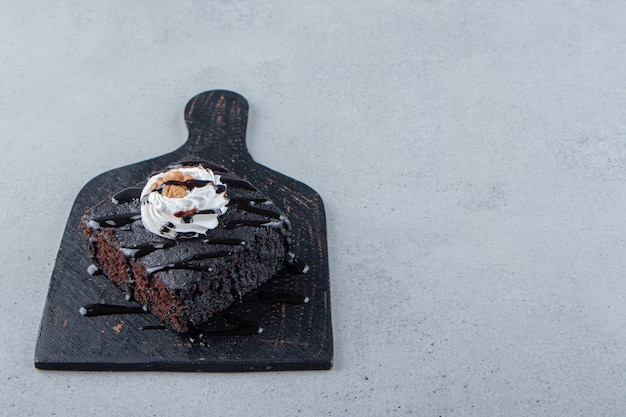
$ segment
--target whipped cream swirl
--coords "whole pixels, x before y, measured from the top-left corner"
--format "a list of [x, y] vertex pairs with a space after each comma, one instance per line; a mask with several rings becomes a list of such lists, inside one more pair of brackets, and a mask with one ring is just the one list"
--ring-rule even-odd
[[218, 217], [226, 212], [229, 200], [226, 194], [226, 187], [220, 180], [220, 176], [215, 174], [212, 170], [199, 166], [184, 166], [154, 175], [147, 182], [141, 193], [141, 220], [146, 229], [160, 236], [171, 239], [197, 237], [218, 226]]

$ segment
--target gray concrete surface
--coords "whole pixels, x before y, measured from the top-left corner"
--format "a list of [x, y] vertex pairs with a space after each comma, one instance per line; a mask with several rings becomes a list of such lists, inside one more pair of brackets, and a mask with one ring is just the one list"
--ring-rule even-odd
[[[0, 414], [43, 416], [139, 415], [292, 416], [353, 415], [482, 416], [618, 416], [626, 411], [626, 278], [626, 212], [626, 3], [619, 1], [380, 1], [314, 2], [261, 1], [99, 2], [1, 2], [0, 27], [0, 214], [2, 221], [0, 268]], [[49, 281], [68, 212], [81, 186], [100, 172], [171, 151], [186, 140], [181, 108], [195, 93], [216, 88], [235, 90], [250, 100], [249, 148], [258, 161], [311, 185], [325, 199], [328, 221], [336, 363], [332, 371], [231, 374], [52, 372], [34, 370], [33, 354]]]

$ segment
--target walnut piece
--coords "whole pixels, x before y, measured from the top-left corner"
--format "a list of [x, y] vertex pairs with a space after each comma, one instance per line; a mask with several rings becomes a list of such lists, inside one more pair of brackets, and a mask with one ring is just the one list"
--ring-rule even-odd
[[[184, 183], [193, 180], [193, 177], [189, 174], [184, 174], [180, 171], [172, 170], [159, 177], [152, 187], [153, 190], [161, 186], [163, 183], [168, 182]], [[185, 184], [167, 184], [162, 191], [163, 195], [168, 198], [183, 198], [190, 192]]]

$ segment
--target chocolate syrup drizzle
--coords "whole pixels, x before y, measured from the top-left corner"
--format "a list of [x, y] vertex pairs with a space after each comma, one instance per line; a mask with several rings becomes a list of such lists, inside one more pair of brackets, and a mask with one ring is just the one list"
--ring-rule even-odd
[[[244, 305], [273, 304], [284, 303], [282, 304], [301, 305], [309, 302], [309, 298], [299, 293], [290, 293], [267, 291], [261, 291], [248, 294], [242, 298], [239, 304]], [[146, 308], [137, 306], [130, 306], [113, 304], [99, 303], [95, 303], [85, 305], [79, 309], [79, 313], [85, 317], [89, 317], [109, 315], [138, 314], [148, 314], [149, 312]]]
[[149, 313], [145, 308], [139, 307], [119, 305], [109, 304], [93, 303], [95, 304], [88, 304], [84, 306], [79, 309], [79, 313], [83, 316], [88, 317], [109, 315], [132, 314], [145, 314]]
[[[264, 330], [258, 322], [238, 316], [232, 313], [225, 312], [215, 317], [208, 323], [193, 329], [184, 334], [193, 342], [198, 341], [202, 343], [205, 336], [238, 336], [260, 334]], [[262, 291], [246, 295], [240, 302], [239, 305], [280, 304], [302, 305], [309, 302], [309, 298], [301, 294]], [[85, 305], [78, 310], [83, 317], [91, 317], [111, 315], [142, 314], [150, 314], [145, 307], [97, 303]], [[167, 330], [165, 325], [147, 325], [140, 328], [142, 330]], [[217, 326], [215, 321], [223, 320], [228, 326]]]
[[[210, 184], [215, 184], [211, 181], [207, 180], [197, 180], [194, 179], [190, 180], [183, 181], [175, 180], [171, 180], [165, 181], [155, 188], [152, 192], [162, 193], [165, 188], [169, 185], [180, 186], [186, 188], [187, 190], [191, 190], [195, 188], [201, 188], [206, 186]], [[222, 192], [226, 191], [225, 187]]]
[[130, 224], [136, 221], [141, 219], [141, 213], [123, 213], [121, 214], [114, 214], [107, 216], [100, 217], [90, 220], [90, 226], [97, 229], [103, 227], [113, 227], [117, 228], [125, 226]]
[[[241, 210], [267, 217], [269, 220], [249, 220], [243, 219], [230, 221], [223, 226], [228, 229], [244, 226], [259, 227], [272, 227], [280, 230], [287, 248], [285, 264], [292, 273], [306, 273], [309, 268], [307, 264], [299, 260], [290, 249], [292, 229], [290, 221], [283, 214], [263, 207], [272, 204], [271, 199], [256, 197], [248, 198], [242, 197], [229, 198], [228, 206], [236, 206]], [[260, 334], [263, 330], [258, 322], [237, 317], [230, 313], [217, 315], [231, 326], [227, 328], [213, 328], [205, 326], [194, 329], [187, 334], [192, 341], [199, 340], [201, 344], [205, 336], [224, 336]], [[138, 259], [158, 250], [165, 249], [176, 245], [175, 240], [165, 242], [148, 242], [121, 249], [125, 257], [129, 274], [126, 297], [127, 301], [133, 301], [134, 281], [129, 261], [130, 258]], [[201, 253], [173, 263], [146, 268], [149, 276], [159, 272], [175, 269], [197, 270], [202, 271], [209, 268], [196, 262], [207, 259], [230, 256], [234, 251], [221, 250]], [[301, 294], [265, 292], [260, 291], [248, 294], [238, 300], [238, 304], [268, 304], [281, 303], [298, 305], [308, 303], [309, 298]], [[237, 188], [255, 192], [259, 191], [249, 182], [227, 176], [228, 170], [209, 161], [189, 160], [169, 165], [167, 169], [201, 165], [221, 174], [220, 181], [230, 187]], [[80, 314], [86, 317], [121, 314], [148, 314], [146, 307], [141, 307], [106, 304], [87, 304], [79, 310]], [[95, 229], [106, 227], [121, 228], [141, 219], [141, 213], [125, 213], [95, 218], [90, 221], [89, 226]], [[240, 246], [247, 245], [245, 241], [238, 239], [211, 238], [191, 232], [177, 234], [177, 238], [201, 237], [203, 243], [209, 245], [225, 245]], [[112, 195], [112, 204], [128, 203], [141, 198], [142, 187], [129, 187]], [[152, 191], [159, 192], [167, 185], [179, 185], [190, 189], [209, 185], [210, 181], [191, 180], [187, 181], [167, 181]], [[97, 245], [90, 239], [93, 263], [87, 271], [92, 275], [103, 273], [98, 266], [97, 255]], [[162, 325], [141, 327], [145, 330], [166, 329]], [[207, 211], [198, 211], [189, 215], [183, 221], [191, 222], [194, 214], [201, 214]], [[226, 191], [226, 186], [218, 185], [215, 192], [222, 193]]]
[[138, 187], [129, 187], [117, 193], [112, 196], [112, 200], [113, 204], [127, 203], [140, 198], [142, 192], [142, 188]]
[[151, 276], [158, 272], [166, 271], [176, 269], [183, 269], [199, 271], [206, 271], [208, 267], [194, 263], [194, 261], [199, 261], [207, 259], [225, 257], [231, 255], [233, 251], [218, 251], [214, 252], [210, 252], [200, 253], [180, 261], [168, 264], [147, 268], [148, 276]]
[[262, 333], [263, 329], [258, 322], [240, 317], [232, 314], [224, 314], [219, 317], [228, 325], [235, 326], [233, 327], [202, 326], [187, 333], [187, 335], [192, 343], [195, 342], [202, 344], [206, 343], [206, 336], [238, 336], [253, 335]]

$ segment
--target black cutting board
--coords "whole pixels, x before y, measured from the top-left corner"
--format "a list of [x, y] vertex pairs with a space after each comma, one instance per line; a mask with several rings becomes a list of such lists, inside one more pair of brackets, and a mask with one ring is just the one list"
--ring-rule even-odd
[[[35, 366], [40, 369], [59, 370], [177, 371], [216, 371], [315, 370], [328, 369], [332, 366], [333, 352], [325, 214], [322, 200], [316, 192], [306, 185], [255, 162], [247, 150], [245, 137], [249, 105], [243, 97], [233, 92], [220, 90], [201, 93], [190, 100], [185, 109], [185, 120], [189, 133], [187, 142], [177, 150], [165, 155], [105, 172], [87, 183], [79, 193], [69, 216], [52, 275], [35, 353]], [[309, 302], [301, 305], [275, 303], [234, 307], [239, 315], [255, 320], [263, 329], [263, 333], [246, 336], [210, 336], [205, 344], [200, 344], [169, 330], [146, 330], [141, 328], [159, 323], [151, 314], [84, 317], [79, 314], [80, 307], [90, 303], [133, 304], [126, 301], [123, 292], [104, 276], [91, 276], [86, 272], [91, 263], [86, 251], [85, 239], [79, 229], [80, 218], [84, 211], [114, 193], [148, 178], [150, 174], [189, 156], [208, 160], [224, 167], [248, 180], [274, 201], [290, 218], [293, 228], [293, 251], [311, 267], [306, 274], [281, 273], [265, 285], [267, 290], [299, 293], [309, 297]]]

